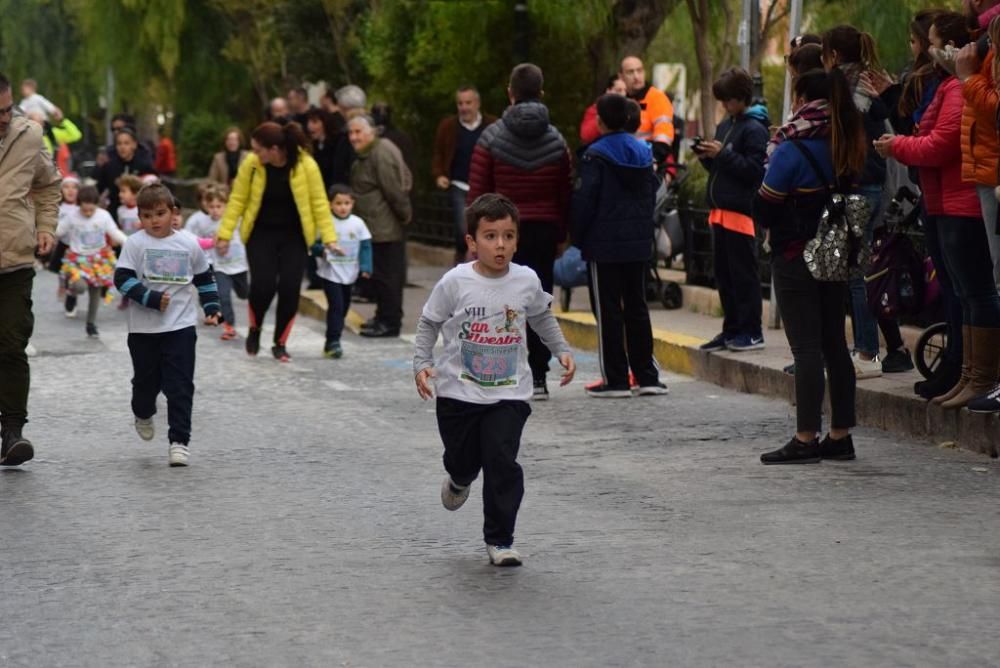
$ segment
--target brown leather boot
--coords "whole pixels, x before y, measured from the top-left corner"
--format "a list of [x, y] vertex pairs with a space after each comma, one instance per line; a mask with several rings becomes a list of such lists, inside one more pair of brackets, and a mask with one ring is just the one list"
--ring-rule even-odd
[[972, 327], [973, 350], [971, 375], [969, 381], [962, 390], [950, 399], [941, 403], [942, 408], [962, 408], [970, 401], [989, 391], [996, 383], [997, 368], [1000, 357], [1000, 328], [994, 328]]
[[931, 402], [939, 405], [951, 399], [964, 389], [970, 380], [971, 376], [972, 343], [971, 336], [971, 326], [963, 325], [962, 329], [963, 351], [963, 358], [961, 374], [958, 383], [947, 392], [931, 399]]

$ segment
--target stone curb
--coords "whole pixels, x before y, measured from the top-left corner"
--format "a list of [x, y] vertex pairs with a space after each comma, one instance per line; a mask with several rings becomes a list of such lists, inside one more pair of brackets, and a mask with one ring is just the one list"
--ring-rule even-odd
[[[857, 386], [856, 404], [858, 424], [936, 442], [941, 445], [952, 443], [972, 451], [997, 457], [1000, 440], [1000, 416], [973, 414], [966, 410], [946, 410], [914, 396], [907, 396], [869, 389], [862, 383]], [[794, 379], [781, 370], [756, 363], [752, 354], [726, 353], [707, 353], [697, 350], [703, 339], [654, 328], [654, 353], [661, 368], [697, 378], [732, 390], [782, 398], [794, 404]], [[597, 348], [597, 331], [592, 315], [585, 313], [556, 313], [564, 334], [573, 346], [594, 352]]]

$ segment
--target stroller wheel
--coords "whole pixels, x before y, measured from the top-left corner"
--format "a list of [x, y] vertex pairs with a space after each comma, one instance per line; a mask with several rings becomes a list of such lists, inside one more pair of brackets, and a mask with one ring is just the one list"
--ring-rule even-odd
[[679, 285], [674, 282], [666, 282], [663, 286], [661, 296], [661, 302], [664, 307], [669, 310], [675, 310], [681, 308], [683, 304], [683, 294]]

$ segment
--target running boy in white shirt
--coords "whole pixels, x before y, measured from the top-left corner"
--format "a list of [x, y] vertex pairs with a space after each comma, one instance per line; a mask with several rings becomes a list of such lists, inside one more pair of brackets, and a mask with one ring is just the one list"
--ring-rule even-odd
[[359, 276], [368, 278], [372, 271], [372, 254], [371, 235], [363, 220], [352, 213], [354, 205], [354, 194], [348, 185], [335, 184], [329, 189], [330, 206], [337, 234], [336, 248], [328, 248], [318, 241], [313, 247], [313, 254], [317, 259], [317, 275], [321, 278], [328, 305], [324, 357], [340, 359], [343, 355], [341, 340], [346, 315], [350, 307], [353, 286]]
[[134, 368], [132, 403], [136, 431], [143, 440], [152, 440], [155, 434], [152, 418], [156, 411], [156, 399], [161, 390], [167, 398], [169, 451], [169, 466], [187, 466], [188, 462], [194, 385], [197, 309], [191, 283], [195, 286], [208, 325], [218, 325], [220, 307], [213, 272], [195, 236], [174, 231], [172, 221], [175, 211], [174, 197], [166, 187], [159, 183], [144, 186], [138, 195], [138, 206], [143, 230], [129, 237], [125, 244], [115, 272], [115, 286], [137, 304], [128, 310], [129, 333], [128, 344]]
[[[467, 242], [479, 259], [453, 268], [438, 282], [424, 307], [417, 329], [414, 369], [418, 394], [424, 399], [432, 398], [436, 387], [438, 428], [444, 444], [444, 465], [448, 474], [442, 483], [441, 500], [447, 510], [457, 510], [468, 498], [470, 485], [483, 469], [484, 535], [490, 562], [498, 566], [520, 566], [522, 557], [512, 547], [517, 513], [523, 496], [523, 472], [516, 460], [524, 425], [531, 412], [532, 376], [527, 360], [527, 328], [529, 324], [565, 369], [561, 384], [569, 384], [575, 372], [575, 362], [550, 307], [552, 297], [543, 290], [538, 276], [530, 268], [510, 263], [518, 243], [518, 210], [508, 198], [497, 194], [482, 194], [466, 209]], [[437, 361], [432, 353], [439, 333], [443, 333], [444, 349]]]

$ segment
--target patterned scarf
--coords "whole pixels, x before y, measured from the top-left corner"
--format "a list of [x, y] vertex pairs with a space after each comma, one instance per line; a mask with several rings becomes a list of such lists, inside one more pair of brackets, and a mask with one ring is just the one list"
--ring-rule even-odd
[[778, 129], [767, 148], [767, 153], [769, 157], [780, 143], [786, 140], [815, 138], [828, 136], [830, 131], [830, 111], [828, 101], [823, 99], [809, 102], [798, 109], [787, 123]]

